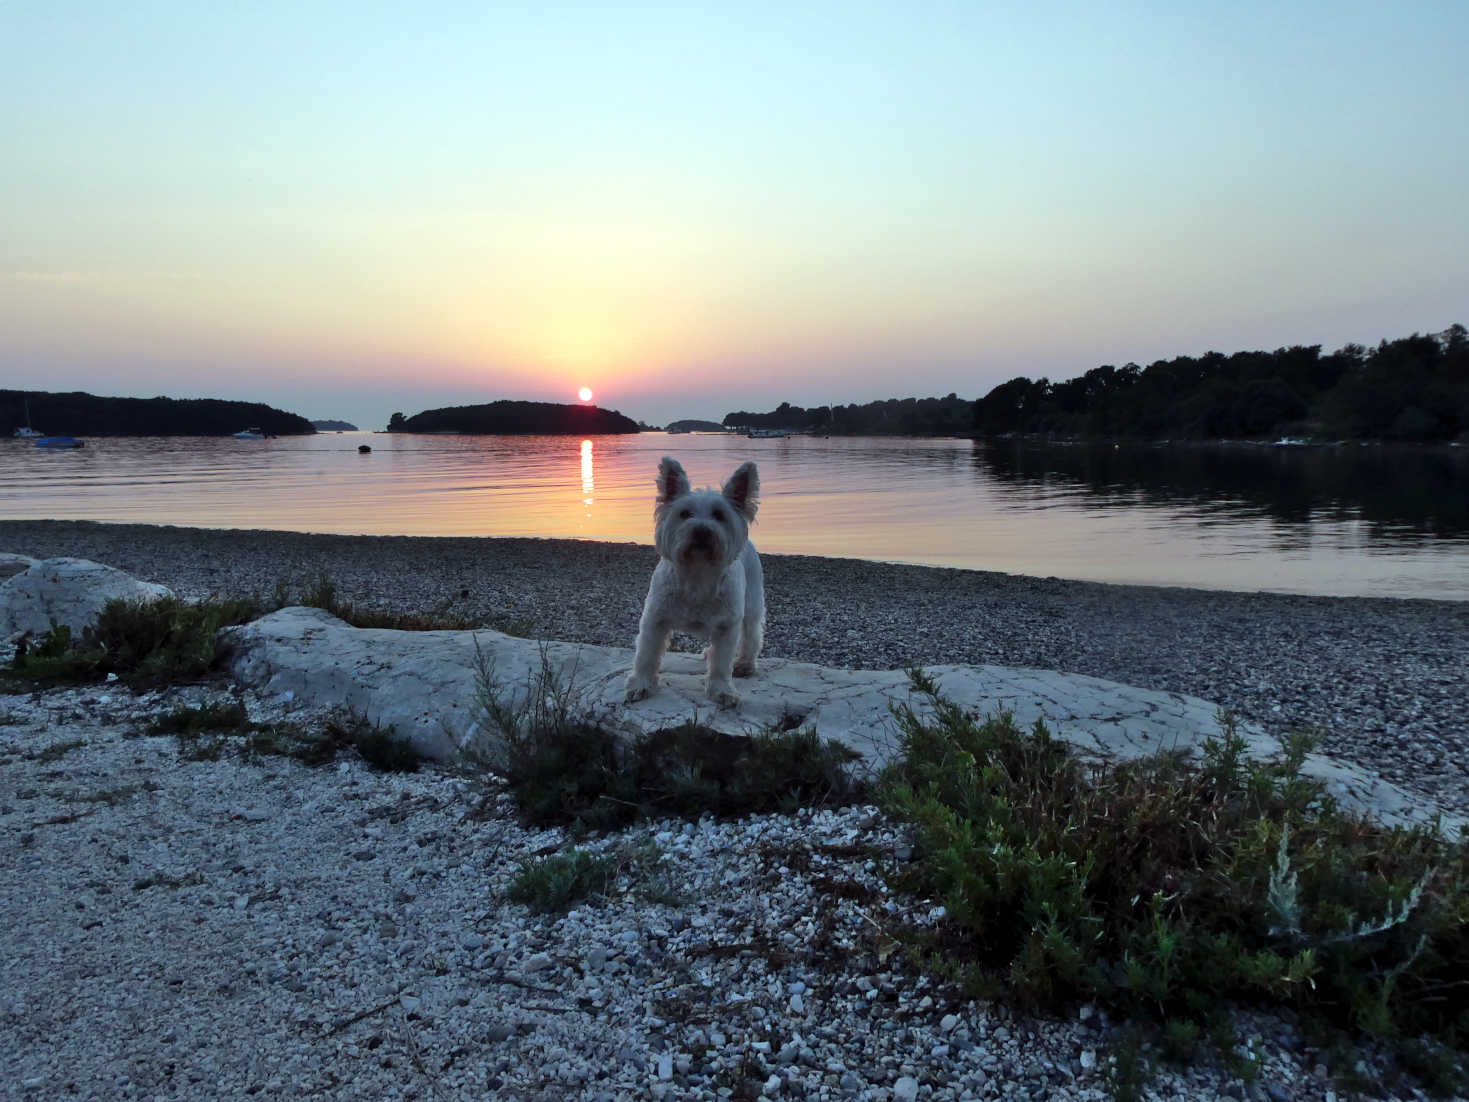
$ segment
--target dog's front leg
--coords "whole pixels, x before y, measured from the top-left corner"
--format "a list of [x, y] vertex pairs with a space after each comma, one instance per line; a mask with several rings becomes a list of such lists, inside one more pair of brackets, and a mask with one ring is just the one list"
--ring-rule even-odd
[[642, 619], [636, 643], [633, 667], [625, 680], [625, 702], [632, 702], [646, 698], [657, 688], [659, 668], [671, 634], [671, 625], [656, 617], [645, 615]]
[[738, 624], [724, 625], [711, 628], [710, 646], [707, 650], [707, 667], [706, 688], [707, 696], [721, 707], [736, 707], [741, 699], [733, 686], [731, 680], [740, 633]]

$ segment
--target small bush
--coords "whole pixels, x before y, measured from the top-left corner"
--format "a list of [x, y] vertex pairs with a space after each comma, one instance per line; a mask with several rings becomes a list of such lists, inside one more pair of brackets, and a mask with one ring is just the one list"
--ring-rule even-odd
[[477, 696], [481, 721], [497, 736], [488, 764], [506, 778], [524, 822], [536, 825], [569, 825], [578, 829], [615, 830], [644, 817], [726, 817], [855, 803], [865, 791], [848, 767], [861, 756], [847, 746], [802, 730], [768, 732], [753, 737], [729, 735], [693, 722], [657, 731], [637, 739], [624, 739], [583, 715], [575, 688], [559, 682], [544, 650], [540, 668], [515, 705], [508, 702], [482, 654], [477, 668]]
[[318, 728], [304, 728], [290, 723], [262, 724], [250, 720], [243, 704], [235, 699], [176, 709], [154, 719], [145, 730], [146, 735], [176, 735], [181, 756], [189, 760], [217, 760], [230, 751], [248, 759], [270, 756], [290, 757], [312, 767], [335, 760], [345, 749], [352, 748], [372, 768], [379, 771], [416, 772], [423, 759], [409, 743], [396, 737], [393, 731], [356, 718], [345, 722], [330, 720]]
[[1226, 1000], [1273, 1002], [1380, 1039], [1407, 1059], [1424, 1050], [1436, 1055], [1441, 1084], [1461, 1081], [1469, 1026], [1469, 893], [1469, 846], [1424, 829], [1388, 829], [1340, 810], [1321, 785], [1299, 774], [1307, 743], [1293, 739], [1279, 763], [1251, 762], [1231, 721], [1225, 716], [1221, 739], [1208, 741], [1201, 767], [1169, 755], [1087, 770], [1039, 723], [1026, 735], [1006, 713], [978, 723], [938, 696], [932, 681], [914, 672], [914, 685], [933, 705], [932, 717], [920, 719], [908, 705], [896, 710], [904, 756], [886, 772], [879, 791], [886, 811], [915, 825], [918, 859], [894, 877], [898, 886], [943, 903], [948, 916], [930, 958], [979, 991], [1004, 991], [1025, 1004], [1052, 1007], [1074, 1000], [1097, 1000], [1163, 1024], [1165, 1047], [1181, 1055], [1213, 1024]]
[[245, 708], [241, 702], [232, 699], [227, 701], [210, 702], [197, 706], [176, 708], [172, 711], [156, 717], [151, 721], [146, 730], [148, 735], [196, 735], [202, 732], [212, 732], [228, 730], [245, 730], [252, 726]]
[[360, 720], [350, 732], [351, 744], [363, 760], [376, 771], [409, 773], [418, 771], [424, 759], [409, 741], [398, 737], [392, 728], [384, 728]]
[[210, 671], [216, 663], [216, 636], [221, 627], [247, 622], [259, 612], [255, 602], [242, 599], [210, 599], [194, 605], [170, 597], [159, 601], [138, 603], [116, 600], [105, 605], [96, 622], [77, 638], [66, 625], [53, 625], [43, 638], [17, 651], [11, 673], [30, 682], [45, 684], [93, 681], [112, 673], [134, 687], [173, 681], [197, 679]]
[[94, 648], [83, 649], [75, 644], [70, 627], [53, 621], [48, 631], [38, 640], [21, 639], [16, 648], [10, 669], [12, 677], [7, 680], [21, 679], [42, 684], [82, 682], [97, 679], [101, 657]]
[[563, 910], [573, 903], [594, 895], [605, 895], [616, 882], [617, 868], [615, 860], [594, 855], [584, 850], [574, 848], [568, 851], [537, 860], [522, 861], [506, 894], [511, 901], [526, 904], [533, 910], [543, 912]]

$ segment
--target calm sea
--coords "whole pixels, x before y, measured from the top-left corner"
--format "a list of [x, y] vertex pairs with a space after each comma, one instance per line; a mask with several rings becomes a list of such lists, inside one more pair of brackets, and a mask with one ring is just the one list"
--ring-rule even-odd
[[1062, 447], [925, 439], [797, 437], [765, 440], [721, 436], [648, 434], [591, 438], [330, 434], [259, 441], [210, 438], [94, 438], [79, 452], [52, 452], [17, 441], [0, 442], [0, 517], [142, 522], [220, 528], [258, 528], [352, 534], [547, 536], [650, 543], [653, 476], [661, 454], [678, 456], [696, 484], [719, 483], [744, 458], [758, 461], [763, 486], [755, 542], [764, 551], [867, 558], [1104, 581], [1300, 593], [1469, 599], [1469, 458], [1462, 449], [1231, 447]]

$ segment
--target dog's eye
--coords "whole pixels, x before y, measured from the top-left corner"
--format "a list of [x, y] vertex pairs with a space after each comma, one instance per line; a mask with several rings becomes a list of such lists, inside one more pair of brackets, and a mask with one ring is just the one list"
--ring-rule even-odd
[[689, 519], [692, 515], [692, 510], [685, 508], [679, 513], [680, 519]]
[[723, 523], [725, 519], [725, 515], [723, 510], [715, 509], [712, 514], [712, 517], [716, 522]]

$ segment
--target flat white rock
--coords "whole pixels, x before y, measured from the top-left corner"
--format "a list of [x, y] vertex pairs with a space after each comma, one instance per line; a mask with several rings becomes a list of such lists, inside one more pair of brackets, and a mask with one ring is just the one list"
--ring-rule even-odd
[[[633, 705], [623, 703], [623, 682], [632, 661], [632, 649], [523, 639], [491, 630], [414, 632], [353, 628], [321, 609], [292, 607], [222, 633], [233, 675], [244, 684], [316, 704], [346, 707], [408, 739], [425, 755], [450, 760], [464, 748], [487, 748], [494, 744], [475, 701], [477, 668], [488, 669], [511, 707], [521, 703], [543, 664], [557, 685], [570, 688], [575, 708], [630, 737], [693, 720], [734, 735], [796, 725], [852, 746], [874, 767], [888, 761], [898, 749], [892, 707], [909, 703], [922, 715], [926, 705], [903, 670], [850, 670], [764, 657], [755, 676], [736, 682], [743, 699], [737, 708], [719, 710], [704, 694], [704, 665], [697, 654], [667, 654], [657, 692]], [[1039, 719], [1079, 751], [1102, 760], [1126, 760], [1166, 750], [1197, 751], [1220, 732], [1218, 706], [1194, 696], [1143, 689], [1084, 675], [991, 665], [926, 667], [945, 697], [977, 716], [1008, 709], [1023, 729]], [[1303, 770], [1324, 780], [1343, 805], [1373, 811], [1389, 823], [1426, 822], [1438, 810], [1360, 767], [1311, 754]], [[1248, 754], [1261, 759], [1277, 756], [1280, 745], [1256, 727], [1240, 724]], [[1463, 824], [1446, 818], [1450, 831]]]
[[62, 558], [39, 560], [7, 554], [0, 557], [0, 638], [9, 639], [26, 632], [39, 636], [48, 631], [52, 623], [68, 626], [75, 635], [94, 623], [105, 605], [114, 599], [145, 603], [172, 596], [171, 591], [162, 585], [141, 581], [118, 569], [84, 559]]

